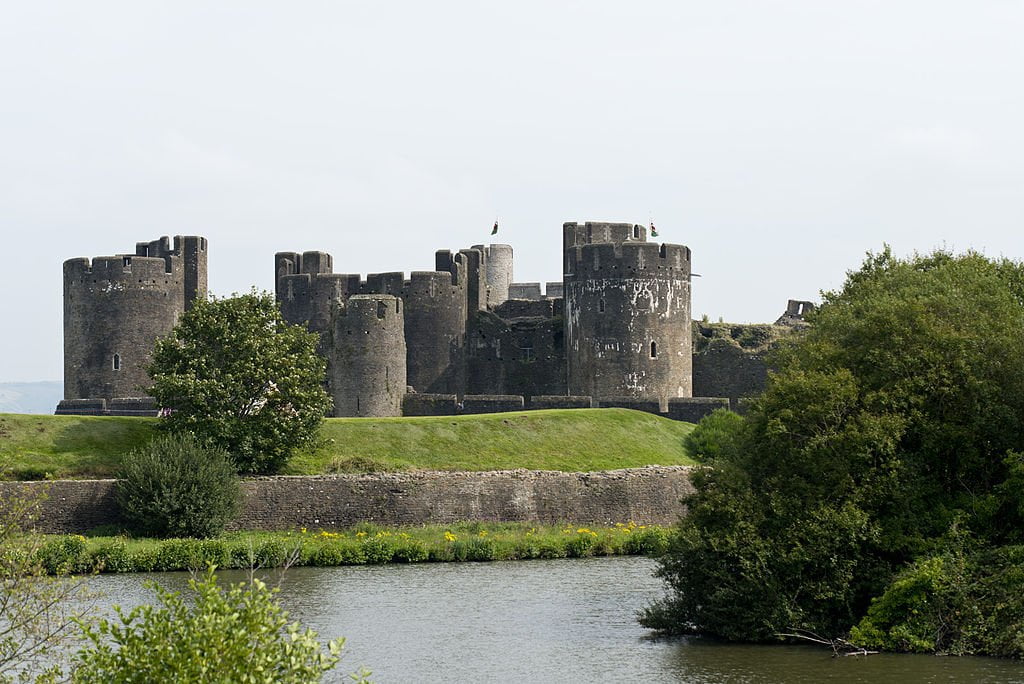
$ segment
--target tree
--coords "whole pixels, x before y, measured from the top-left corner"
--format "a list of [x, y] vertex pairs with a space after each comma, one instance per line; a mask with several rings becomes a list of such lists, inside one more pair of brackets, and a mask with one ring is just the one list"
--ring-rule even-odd
[[229, 452], [241, 473], [274, 473], [295, 449], [310, 443], [332, 402], [324, 389], [325, 361], [316, 354], [317, 335], [285, 322], [271, 294], [253, 292], [249, 294], [198, 302], [182, 317], [170, 336], [157, 342], [149, 372], [154, 382], [148, 391], [166, 411], [163, 426], [173, 432], [190, 432]]
[[[325, 653], [315, 632], [288, 621], [288, 615], [275, 599], [275, 592], [258, 579], [221, 588], [211, 568], [204, 577], [190, 580], [189, 585], [194, 596], [189, 600], [152, 582], [147, 585], [156, 595], [159, 606], [144, 605], [127, 612], [116, 606], [117, 620], [101, 620], [95, 625], [83, 624], [83, 633], [90, 644], [76, 654], [72, 678], [76, 682], [107, 682], [114, 684], [153, 682], [218, 682], [303, 684], [318, 681], [338, 663], [343, 639], [329, 641]], [[352, 677], [363, 682], [366, 672]]]
[[39, 676], [36, 681], [56, 681], [57, 671], [47, 665], [75, 632], [76, 605], [81, 606], [86, 595], [82, 580], [66, 575], [48, 576], [40, 558], [44, 543], [43, 537], [31, 531], [38, 509], [38, 499], [31, 496], [9, 496], [0, 501], [0, 683]]
[[981, 543], [996, 544], [1020, 540], [1023, 513], [1020, 460], [1012, 454], [1024, 441], [1024, 268], [1015, 262], [989, 260], [973, 252], [957, 256], [943, 252], [897, 260], [886, 248], [849, 275], [841, 291], [825, 293], [823, 304], [809, 318], [812, 327], [776, 355], [778, 369], [740, 426], [717, 438], [709, 429], [708, 467], [695, 478], [696, 491], [687, 501], [689, 516], [680, 523], [669, 553], [658, 567], [671, 593], [641, 616], [646, 625], [671, 632], [702, 632], [739, 640], [768, 640], [795, 627], [833, 636], [848, 632], [901, 569], [939, 549], [952, 526], [963, 524]]
[[146, 536], [203, 538], [217, 535], [238, 512], [241, 501], [241, 487], [229, 455], [223, 449], [206, 447], [191, 434], [160, 436], [128, 454], [123, 462], [115, 493], [121, 516], [133, 532]]

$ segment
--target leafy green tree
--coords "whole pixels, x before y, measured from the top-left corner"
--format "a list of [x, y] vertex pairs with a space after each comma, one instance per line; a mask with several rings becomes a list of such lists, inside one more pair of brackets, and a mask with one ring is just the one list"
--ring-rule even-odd
[[159, 435], [148, 444], [129, 453], [124, 460], [115, 493], [121, 516], [133, 532], [146, 536], [203, 538], [217, 535], [238, 512], [241, 501], [241, 490], [234, 466], [227, 452], [219, 448], [206, 448], [193, 434]]
[[[78, 652], [72, 674], [72, 681], [118, 684], [158, 682], [303, 684], [318, 681], [338, 663], [343, 639], [329, 641], [325, 652], [315, 632], [288, 621], [288, 615], [275, 599], [275, 592], [258, 579], [221, 589], [211, 569], [204, 577], [188, 582], [194, 596], [189, 600], [154, 583], [149, 583], [159, 602], [158, 606], [142, 605], [126, 613], [116, 606], [117, 620], [102, 619], [94, 625], [82, 622], [82, 628], [89, 645]], [[353, 678], [365, 681], [361, 674]]]
[[149, 392], [165, 410], [164, 426], [172, 432], [190, 432], [228, 451], [242, 473], [275, 473], [295, 449], [311, 443], [331, 401], [324, 388], [325, 361], [316, 354], [317, 335], [283, 320], [272, 294], [255, 293], [197, 302], [181, 319], [170, 336], [157, 342], [149, 372], [153, 382]]
[[696, 492], [687, 500], [688, 511], [659, 570], [671, 589], [669, 595], [642, 615], [645, 625], [672, 632], [702, 632], [740, 640], [768, 640], [795, 627], [833, 636], [846, 633], [904, 565], [937, 550], [949, 529], [960, 520], [975, 537], [990, 543], [1019, 539], [1023, 488], [1020, 461], [1011, 451], [1024, 443], [1024, 270], [1018, 263], [989, 260], [975, 253], [956, 256], [944, 252], [898, 260], [888, 250], [868, 257], [861, 269], [849, 274], [842, 290], [825, 294], [808, 330], [776, 355], [778, 369], [742, 424], [721, 434], [708, 429], [707, 468], [696, 477]]

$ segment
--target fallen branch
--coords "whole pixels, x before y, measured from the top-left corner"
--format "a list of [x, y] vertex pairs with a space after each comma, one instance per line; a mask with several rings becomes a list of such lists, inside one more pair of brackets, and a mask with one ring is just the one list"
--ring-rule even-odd
[[799, 639], [831, 647], [833, 651], [833, 657], [845, 656], [864, 656], [880, 653], [876, 651], [869, 650], [859, 647], [844, 639], [840, 638], [826, 638], [806, 630], [791, 628], [795, 631], [788, 633], [775, 633], [779, 637], [785, 637]]

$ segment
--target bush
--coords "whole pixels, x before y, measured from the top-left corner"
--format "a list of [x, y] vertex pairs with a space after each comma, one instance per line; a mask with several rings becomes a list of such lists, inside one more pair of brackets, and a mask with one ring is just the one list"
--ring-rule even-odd
[[224, 450], [205, 447], [190, 434], [158, 436], [146, 446], [130, 453], [125, 459], [116, 491], [116, 498], [123, 519], [133, 532], [144, 536], [167, 537], [210, 537], [220, 533], [227, 522], [237, 514], [241, 500], [240, 485], [230, 458]]
[[851, 632], [851, 641], [863, 647], [897, 651], [934, 652], [961, 655], [981, 654], [1017, 658], [1024, 657], [1024, 546], [1008, 546], [966, 554], [960, 548], [920, 560], [902, 571], [879, 598], [873, 601], [866, 616]]
[[288, 615], [275, 600], [275, 593], [258, 580], [221, 589], [211, 570], [205, 577], [188, 583], [195, 595], [193, 602], [154, 583], [149, 583], [159, 602], [159, 606], [141, 606], [126, 614], [117, 607], [118, 620], [100, 620], [96, 625], [82, 624], [84, 635], [90, 644], [76, 655], [72, 678], [74, 682], [208, 681], [308, 683], [321, 680], [324, 674], [336, 666], [343, 640], [329, 641], [325, 654], [314, 630], [302, 630], [297, 623], [288, 624]]
[[708, 462], [718, 457], [723, 450], [729, 448], [738, 437], [740, 429], [743, 424], [743, 417], [727, 409], [720, 408], [701, 419], [695, 428], [684, 439], [684, 444], [691, 456], [695, 459], [702, 462]]

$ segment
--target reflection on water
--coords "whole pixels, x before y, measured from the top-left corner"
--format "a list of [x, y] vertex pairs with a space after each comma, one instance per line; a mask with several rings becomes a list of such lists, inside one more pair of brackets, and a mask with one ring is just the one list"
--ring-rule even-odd
[[[641, 557], [518, 562], [365, 566], [342, 568], [294, 568], [284, 576], [280, 599], [294, 617], [328, 637], [345, 636], [347, 640], [338, 678], [364, 664], [377, 682], [835, 682], [1024, 682], [1024, 664], [993, 659], [890, 655], [833, 659], [830, 651], [810, 647], [736, 646], [695, 639], [655, 639], [635, 622], [635, 612], [662, 592], [661, 582], [650, 575], [654, 563]], [[156, 577], [163, 585], [178, 588], [187, 581], [184, 572], [155, 575], [112, 575], [95, 578], [94, 585], [114, 601], [129, 606], [152, 599], [140, 583], [147, 577]], [[244, 575], [224, 571], [222, 578], [235, 581]]]

